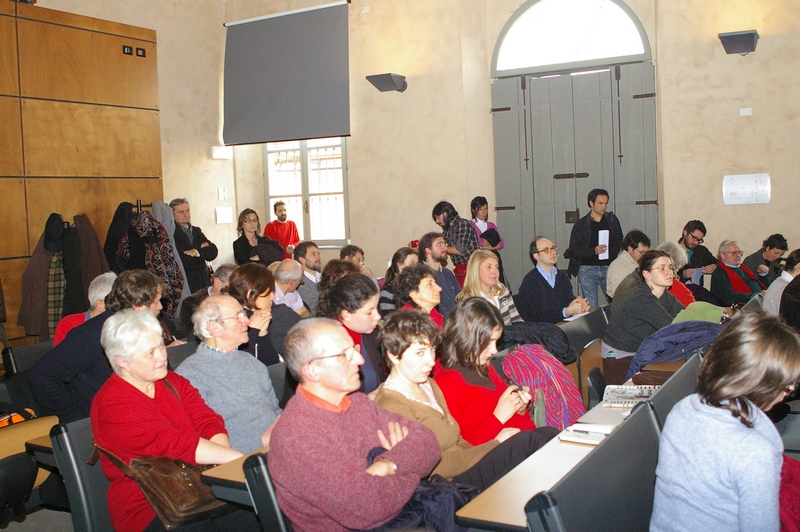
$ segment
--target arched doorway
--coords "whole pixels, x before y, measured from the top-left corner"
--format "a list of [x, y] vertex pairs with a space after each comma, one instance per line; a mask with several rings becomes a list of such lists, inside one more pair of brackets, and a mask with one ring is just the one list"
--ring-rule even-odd
[[[649, 44], [640, 22], [627, 6], [617, 0], [529, 0], [512, 16], [498, 39], [493, 59], [492, 105], [494, 130], [497, 218], [507, 244], [503, 258], [513, 290], [517, 288], [525, 273], [532, 267], [528, 254], [529, 243], [539, 233], [553, 240], [562, 252], [567, 248], [573, 222], [587, 213], [586, 196], [592, 188], [605, 188], [611, 193], [610, 207], [619, 217], [625, 232], [636, 227], [658, 241], [655, 105], [655, 84]], [[566, 270], [566, 260], [561, 258], [558, 266]]]

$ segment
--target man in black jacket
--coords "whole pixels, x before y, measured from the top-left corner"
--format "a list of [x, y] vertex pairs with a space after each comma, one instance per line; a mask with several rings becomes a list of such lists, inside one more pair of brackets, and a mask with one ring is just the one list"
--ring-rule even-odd
[[572, 229], [569, 246], [563, 257], [570, 259], [568, 272], [572, 276], [577, 275], [583, 294], [592, 308], [598, 307], [598, 286], [606, 295], [606, 277], [608, 267], [620, 252], [623, 236], [619, 220], [612, 212], [606, 212], [609, 200], [609, 193], [603, 189], [594, 189], [588, 193], [587, 202], [590, 209], [589, 213], [575, 223]]
[[176, 225], [174, 234], [177, 254], [181, 259], [183, 264], [190, 290], [193, 293], [210, 285], [210, 279], [206, 261], [212, 261], [218, 256], [218, 248], [204, 236], [200, 228], [191, 225], [190, 205], [185, 198], [177, 198], [168, 203], [172, 209]]
[[126, 270], [116, 278], [110, 293], [105, 297], [106, 311], [71, 330], [64, 340], [37, 361], [28, 373], [28, 381], [35, 399], [46, 415], [57, 415], [60, 422], [65, 423], [88, 417], [93, 396], [112, 374], [112, 370], [100, 341], [102, 330], [107, 319], [118, 311], [128, 309], [148, 311], [157, 316], [162, 307], [160, 300], [164, 282], [146, 270]]

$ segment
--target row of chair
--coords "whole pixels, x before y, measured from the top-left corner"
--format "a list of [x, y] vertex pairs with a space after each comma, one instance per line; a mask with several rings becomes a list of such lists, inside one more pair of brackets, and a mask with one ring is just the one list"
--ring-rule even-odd
[[648, 530], [654, 495], [655, 478], [661, 429], [669, 412], [677, 402], [696, 391], [698, 370], [702, 355], [698, 350], [665, 383], [649, 400], [639, 404], [625, 420], [574, 468], [550, 489], [533, 497], [525, 508], [531, 532], [577, 530], [610, 531], [624, 530], [629, 531]]

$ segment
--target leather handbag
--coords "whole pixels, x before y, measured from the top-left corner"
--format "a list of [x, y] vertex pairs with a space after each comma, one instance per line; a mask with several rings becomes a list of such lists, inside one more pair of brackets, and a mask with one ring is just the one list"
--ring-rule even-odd
[[[182, 461], [168, 458], [147, 456], [132, 459], [129, 464], [125, 464], [120, 458], [95, 443], [95, 449], [87, 463], [92, 464], [98, 460], [98, 451], [103, 453], [112, 463], [128, 476], [135, 480], [137, 484], [166, 529], [171, 530], [185, 524], [205, 519], [210, 519], [224, 515], [234, 510], [232, 506], [216, 498], [210, 487], [202, 482], [201, 472], [214, 467], [213, 465], [189, 465]], [[180, 399], [178, 392], [168, 381], [164, 380], [165, 386]]]
[[179, 460], [155, 457], [142, 457], [133, 459], [126, 465], [120, 458], [95, 444], [95, 448], [101, 452], [116, 466], [135, 481], [166, 529], [171, 530], [187, 523], [221, 516], [233, 511], [233, 507], [217, 499], [209, 486], [202, 482], [201, 473], [214, 466], [210, 465], [201, 465], [191, 466]]

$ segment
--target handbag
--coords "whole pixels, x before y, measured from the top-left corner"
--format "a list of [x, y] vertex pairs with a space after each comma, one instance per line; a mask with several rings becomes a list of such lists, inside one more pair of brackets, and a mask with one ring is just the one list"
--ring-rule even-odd
[[[94, 443], [95, 449], [87, 463], [92, 464], [96, 462], [100, 451], [120, 470], [135, 481], [166, 529], [170, 530], [191, 522], [218, 517], [234, 511], [234, 507], [216, 498], [210, 487], [202, 481], [201, 473], [214, 465], [190, 465], [182, 461], [163, 457], [146, 456], [132, 459], [127, 465], [114, 454]], [[180, 398], [173, 386], [165, 380], [165, 385]]]

